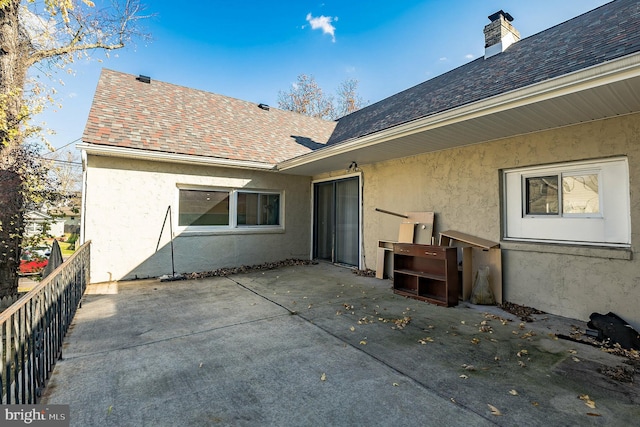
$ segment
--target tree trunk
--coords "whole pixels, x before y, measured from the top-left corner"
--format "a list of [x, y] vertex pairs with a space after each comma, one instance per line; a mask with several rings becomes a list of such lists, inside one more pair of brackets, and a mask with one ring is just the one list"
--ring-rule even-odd
[[15, 166], [12, 152], [14, 147], [18, 147], [21, 142], [21, 109], [23, 102], [22, 90], [24, 86], [26, 75], [24, 56], [28, 41], [24, 34], [21, 34], [18, 11], [20, 6], [20, 0], [9, 0], [6, 6], [0, 9], [0, 108], [4, 115], [0, 119], [0, 297], [16, 294], [18, 289], [18, 278], [17, 273], [19, 266], [20, 246], [24, 229], [23, 216], [23, 181]]
[[0, 206], [2, 206], [0, 212], [0, 297], [17, 294], [18, 290], [18, 277], [17, 272], [19, 267], [21, 238], [24, 228], [22, 211], [23, 199], [21, 188], [22, 184], [21, 179], [18, 173], [7, 170], [0, 170]]
[[0, 8], [0, 106], [5, 114], [0, 123], [0, 150], [4, 149], [6, 145], [17, 142], [12, 140], [18, 133], [12, 131], [20, 129], [21, 121], [20, 112], [23, 101], [22, 92], [26, 77], [26, 64], [25, 60], [28, 56], [28, 38], [20, 32], [19, 15], [20, 0], [10, 0], [4, 8]]

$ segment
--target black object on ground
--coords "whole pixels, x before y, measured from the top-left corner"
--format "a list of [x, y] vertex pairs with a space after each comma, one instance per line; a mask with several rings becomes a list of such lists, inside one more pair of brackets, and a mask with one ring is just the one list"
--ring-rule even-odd
[[598, 339], [603, 341], [608, 340], [610, 345], [617, 344], [626, 349], [631, 349], [640, 350], [640, 334], [624, 320], [612, 312], [610, 312], [605, 315], [593, 312], [590, 316], [590, 320], [587, 325], [590, 329], [596, 329], [599, 333]]

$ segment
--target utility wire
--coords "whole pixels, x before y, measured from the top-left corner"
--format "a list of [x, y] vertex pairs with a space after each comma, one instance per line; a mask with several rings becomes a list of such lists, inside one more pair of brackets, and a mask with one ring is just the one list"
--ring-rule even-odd
[[80, 162], [76, 162], [64, 160], [52, 159], [40, 156], [36, 156], [36, 158], [37, 158], [51, 162], [57, 163], [61, 163], [80, 166], [83, 164]]
[[55, 149], [56, 150], [48, 153], [45, 153], [45, 155], [52, 154], [58, 152], [58, 151], [67, 147], [72, 144], [81, 140], [81, 138], [78, 138], [62, 146]]

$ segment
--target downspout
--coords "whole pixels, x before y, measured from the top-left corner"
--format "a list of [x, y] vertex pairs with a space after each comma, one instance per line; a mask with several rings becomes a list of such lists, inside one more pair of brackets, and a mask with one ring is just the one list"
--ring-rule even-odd
[[82, 186], [82, 193], [81, 216], [80, 240], [81, 244], [85, 244], [86, 210], [87, 179], [88, 171], [88, 158], [86, 150], [81, 150], [81, 158], [83, 171]]

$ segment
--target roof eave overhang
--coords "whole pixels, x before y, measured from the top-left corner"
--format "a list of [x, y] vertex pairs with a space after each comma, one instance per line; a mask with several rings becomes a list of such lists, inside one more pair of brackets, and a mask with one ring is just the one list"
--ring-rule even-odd
[[[371, 134], [332, 145], [298, 157], [281, 162], [277, 166], [278, 170], [286, 173], [311, 175], [341, 169], [346, 155], [365, 150], [414, 134], [423, 133], [473, 120], [567, 96], [571, 94], [608, 85], [640, 76], [640, 53], [636, 53], [624, 57], [509, 92], [418, 119]], [[450, 146], [446, 147], [439, 145], [435, 150], [426, 145], [421, 148], [421, 152], [411, 153], [418, 154], [463, 145], [452, 141]], [[393, 154], [390, 150], [388, 159], [395, 158]], [[496, 137], [487, 138], [484, 142], [496, 139]], [[548, 127], [548, 129], [557, 128], [557, 124]], [[518, 133], [501, 136], [504, 137], [514, 136]], [[333, 165], [331, 159], [337, 159]]]
[[250, 161], [220, 158], [201, 156], [186, 154], [170, 153], [106, 145], [84, 142], [76, 145], [82, 152], [91, 155], [161, 162], [176, 163], [205, 166], [212, 166], [229, 168], [252, 169], [256, 170], [273, 171], [277, 170], [274, 164]]

